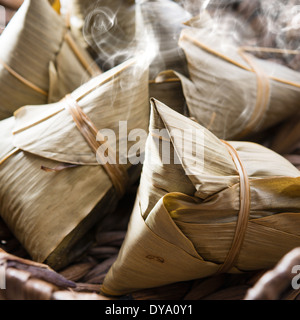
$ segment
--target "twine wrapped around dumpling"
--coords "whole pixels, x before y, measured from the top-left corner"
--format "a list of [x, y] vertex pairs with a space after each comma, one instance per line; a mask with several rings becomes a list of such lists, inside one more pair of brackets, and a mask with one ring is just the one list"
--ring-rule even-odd
[[0, 106], [0, 119], [9, 118], [17, 108], [26, 105], [35, 105], [56, 102], [68, 93], [74, 90], [92, 77], [101, 73], [99, 67], [95, 64], [90, 56], [73, 38], [67, 28], [63, 19], [53, 9], [47, 0], [25, 0], [12, 19], [0, 37], [0, 93], [1, 97]]
[[[189, 78], [178, 74], [182, 82], [183, 89], [190, 115], [195, 118], [202, 125], [211, 131], [221, 139], [243, 139], [249, 137], [253, 134], [266, 130], [293, 115], [299, 109], [300, 89], [300, 73], [271, 61], [259, 59], [248, 53], [255, 50], [271, 52], [277, 49], [237, 47], [235, 43], [215, 32], [208, 17], [204, 14], [205, 23], [201, 22], [202, 16], [192, 19], [182, 31], [179, 44], [184, 51], [188, 62]], [[293, 54], [300, 53], [293, 50]]]
[[145, 158], [139, 189], [126, 237], [116, 261], [108, 272], [102, 287], [102, 293], [109, 295], [121, 295], [141, 289], [156, 287], [176, 282], [192, 280], [226, 272], [237, 273], [273, 267], [284, 254], [300, 244], [300, 235], [298, 226], [300, 222], [300, 172], [289, 162], [281, 156], [256, 143], [220, 140], [209, 131], [195, 122], [183, 116], [153, 98], [149, 134], [146, 145]]
[[[45, 262], [50, 266], [57, 269], [68, 264], [85, 247], [78, 244], [90, 228], [98, 221], [113, 210], [129, 185], [138, 179], [141, 168], [126, 158], [130, 155], [131, 147], [136, 144], [132, 141], [125, 141], [118, 133], [119, 121], [126, 121], [128, 130], [147, 130], [149, 121], [148, 70], [141, 67], [138, 58], [132, 58], [121, 65], [92, 79], [57, 103], [37, 106], [26, 106], [17, 110], [14, 116], [0, 122], [1, 141], [0, 154], [0, 215], [17, 238], [33, 259], [39, 262]], [[116, 146], [105, 140], [105, 132], [115, 132]]]

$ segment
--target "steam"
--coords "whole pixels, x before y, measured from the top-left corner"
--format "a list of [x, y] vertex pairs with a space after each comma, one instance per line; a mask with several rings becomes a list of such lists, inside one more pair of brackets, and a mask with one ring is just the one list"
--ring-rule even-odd
[[295, 38], [296, 34], [299, 30], [300, 26], [299, 21], [300, 8], [299, 1], [291, 0], [260, 0], [227, 1], [223, 1], [228, 3], [226, 7], [221, 8], [216, 5], [216, 1], [211, 0], [207, 7], [210, 8], [214, 15], [219, 16], [222, 14], [222, 9], [225, 14], [233, 19], [237, 19], [249, 30], [252, 35], [252, 38], [248, 37], [245, 38], [242, 31], [232, 30], [240, 34], [240, 42], [247, 44], [284, 49], [292, 49], [297, 50], [299, 47], [299, 35], [297, 41]]
[[85, 39], [97, 54], [97, 58], [100, 65], [105, 70], [117, 65], [131, 57], [140, 56], [142, 60], [141, 63], [146, 67], [151, 66], [150, 71], [152, 78], [161, 71], [171, 68], [185, 73], [184, 66], [184, 56], [178, 46], [179, 35], [185, 21], [191, 18], [191, 14], [178, 4], [170, 0], [144, 1], [145, 0], [129, 1], [112, 1], [98, 0], [93, 6], [88, 8], [88, 13], [86, 17], [83, 32]]
[[[246, 45], [262, 47], [269, 47], [281, 49], [298, 50], [300, 46], [299, 38], [300, 22], [300, 9], [299, 0], [173, 0], [157, 0], [153, 1], [141, 0], [97, 0], [87, 10], [83, 31], [85, 39], [95, 52], [97, 57], [97, 61], [103, 70], [107, 70], [119, 64], [132, 57], [139, 56], [141, 65], [145, 68], [150, 67], [150, 77], [153, 78], [161, 72], [167, 69], [171, 69], [187, 75], [186, 67], [184, 54], [178, 46], [178, 40], [184, 23], [194, 16], [203, 14], [204, 11], [209, 13], [213, 19], [213, 23], [210, 29], [211, 35], [218, 34], [240, 46]], [[269, 55], [262, 56], [267, 59], [276, 59], [280, 62], [297, 69], [294, 55]]]
[[259, 58], [271, 59], [288, 66], [293, 69], [300, 70], [299, 55], [292, 54], [288, 54], [288, 50], [294, 50], [295, 51], [300, 49], [300, 5], [299, 0], [180, 0], [181, 5], [194, 15], [200, 14], [206, 11], [210, 14], [213, 19], [213, 24], [211, 27], [211, 33], [224, 35], [227, 40], [232, 40], [237, 46], [250, 46], [276, 48], [286, 52], [284, 54], [260, 54]]
[[[102, 64], [102, 68], [106, 70], [126, 60], [126, 56], [131, 57], [133, 56], [132, 47], [133, 49], [134, 34], [132, 30], [134, 23], [134, 12], [125, 0], [123, 4], [117, 1], [112, 1], [112, 5], [108, 6], [106, 2], [100, 0], [93, 2], [93, 5], [88, 8], [83, 28], [83, 34], [85, 39], [90, 46], [96, 52], [98, 61]], [[127, 21], [119, 21], [119, 16], [121, 19], [123, 15], [127, 16]]]
[[183, 53], [179, 47], [178, 42], [181, 31], [184, 26], [183, 23], [190, 19], [192, 16], [184, 8], [172, 1], [168, 0], [158, 0], [154, 1], [136, 1], [137, 15], [136, 23], [137, 31], [136, 38], [142, 47], [147, 47], [147, 34], [151, 36], [152, 41], [151, 46], [155, 45], [155, 52], [152, 52], [152, 58], [150, 72], [150, 77], [154, 78], [158, 73], [167, 69], [171, 69], [185, 74], [188, 72], [185, 68], [185, 58]]

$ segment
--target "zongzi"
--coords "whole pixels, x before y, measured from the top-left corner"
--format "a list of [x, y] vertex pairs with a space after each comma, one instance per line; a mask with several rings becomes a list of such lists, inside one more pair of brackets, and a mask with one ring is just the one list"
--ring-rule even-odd
[[25, 0], [1, 35], [0, 40], [0, 93], [1, 97], [0, 106], [0, 119], [10, 117], [17, 108], [26, 105], [36, 105], [56, 102], [62, 98], [68, 93], [74, 90], [94, 76], [98, 75], [100, 71], [88, 53], [75, 42], [67, 28], [62, 17], [55, 12], [47, 0]]
[[132, 0], [120, 1], [122, 0], [105, 0], [91, 1], [88, 6], [85, 0], [70, 0], [69, 11], [68, 17], [71, 30], [86, 48], [90, 48], [93, 55], [103, 70], [106, 70], [124, 61], [141, 50], [148, 52], [148, 59], [151, 63], [149, 72], [151, 81], [161, 72], [167, 69], [172, 69], [187, 75], [187, 68], [185, 56], [182, 50], [178, 45], [178, 41], [180, 32], [184, 26], [182, 23], [191, 18], [191, 15], [178, 4], [170, 0], [156, 0], [152, 1], [146, 0], [136, 2]]
[[[0, 215], [13, 233], [33, 259], [39, 262], [45, 262], [56, 270], [69, 263], [85, 246], [78, 244], [90, 228], [108, 213], [113, 211], [118, 201], [126, 193], [126, 188], [138, 178], [140, 173], [140, 166], [129, 159], [134, 151], [142, 153], [144, 141], [137, 142], [130, 136], [118, 134], [120, 122], [126, 123], [127, 130], [147, 130], [149, 118], [148, 79], [148, 69], [140, 67], [139, 58], [135, 57], [87, 82], [57, 103], [37, 106], [26, 106], [17, 110], [13, 116], [0, 122], [1, 141], [0, 152]], [[115, 141], [105, 137], [111, 137], [115, 132]]]
[[272, 268], [283, 255], [300, 244], [300, 235], [298, 226], [300, 222], [300, 171], [282, 156], [256, 143], [241, 141], [227, 141], [221, 140], [196, 122], [181, 115], [153, 98], [148, 140], [146, 144], [145, 159], [139, 189], [126, 236], [116, 261], [108, 272], [102, 287], [102, 292], [108, 295], [122, 295], [142, 289], [211, 276], [220, 273], [237, 273]]
[[195, 19], [191, 21], [190, 26], [182, 30], [179, 44], [183, 49], [187, 57], [189, 73], [189, 77], [177, 74], [181, 79], [185, 97], [190, 114], [202, 125], [222, 139], [247, 139], [254, 134], [264, 131], [293, 115], [299, 110], [300, 87], [300, 73], [287, 67], [271, 61], [259, 59], [248, 52], [261, 49], [255, 48], [239, 48], [236, 44], [220, 34], [215, 34], [209, 22], [205, 24], [198, 23]]

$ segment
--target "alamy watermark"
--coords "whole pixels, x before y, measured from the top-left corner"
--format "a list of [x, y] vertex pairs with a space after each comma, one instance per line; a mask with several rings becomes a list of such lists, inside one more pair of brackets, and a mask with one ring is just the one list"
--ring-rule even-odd
[[6, 12], [5, 7], [4, 7], [0, 5], [0, 33], [5, 29], [6, 23]]
[[0, 261], [0, 290], [5, 290], [6, 288], [6, 263]]
[[151, 147], [147, 155], [147, 163], [151, 162], [156, 157], [149, 153], [155, 149], [155, 154], [159, 156], [162, 164], [184, 164], [186, 170], [190, 170], [189, 174], [194, 174], [196, 167], [198, 173], [202, 171], [204, 166], [204, 130], [201, 128], [175, 129], [177, 128], [167, 129], [151, 129], [150, 133], [142, 129], [135, 128], [135, 129], [128, 131], [128, 125], [127, 121], [120, 121], [117, 130], [107, 129], [100, 130], [97, 135], [97, 141], [101, 143], [96, 153], [97, 160], [99, 164], [130, 164], [135, 165], [140, 163], [143, 164], [145, 160], [145, 148], [147, 139], [151, 139]]
[[300, 265], [294, 265], [291, 271], [292, 274], [296, 274], [292, 279], [291, 284], [293, 289], [296, 290], [300, 289]]

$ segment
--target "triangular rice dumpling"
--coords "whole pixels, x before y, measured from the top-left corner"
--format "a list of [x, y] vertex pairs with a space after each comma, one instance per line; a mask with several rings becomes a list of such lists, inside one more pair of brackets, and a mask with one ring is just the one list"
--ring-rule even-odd
[[[120, 122], [126, 122], [128, 132], [134, 129], [147, 131], [149, 119], [148, 78], [148, 69], [141, 68], [137, 58], [132, 58], [121, 65], [90, 80], [57, 103], [37, 106], [26, 106], [17, 110], [14, 116], [0, 122], [1, 141], [0, 154], [0, 215], [17, 238], [34, 260], [46, 263], [57, 270], [70, 262], [82, 247], [76, 244], [93, 225], [107, 214], [113, 211], [119, 199], [124, 193], [129, 185], [138, 179], [141, 167], [126, 157], [132, 156], [132, 149], [142, 153], [147, 135], [140, 143], [141, 148], [135, 148], [137, 142], [132, 139], [125, 140], [119, 132]], [[115, 133], [115, 141], [105, 139]]]
[[51, 102], [55, 102], [84, 83], [92, 77], [100, 73], [100, 69], [95, 64], [89, 54], [77, 44], [68, 31], [64, 21], [53, 9], [47, 0], [25, 0], [0, 37], [0, 93], [1, 97], [0, 106], [0, 120], [12, 115], [15, 110], [21, 106], [43, 104]]
[[126, 237], [116, 261], [108, 272], [102, 287], [102, 292], [108, 295], [123, 295], [137, 290], [210, 276], [221, 272], [237, 273], [273, 267], [283, 255], [293, 248], [300, 245], [300, 235], [298, 226], [300, 222], [300, 171], [280, 155], [260, 145], [251, 142], [227, 141], [220, 140], [209, 131], [190, 119], [181, 115], [153, 98], [149, 133], [145, 153], [145, 159], [138, 193]]
[[178, 45], [178, 41], [180, 32], [184, 26], [182, 23], [191, 18], [191, 15], [178, 4], [170, 0], [156, 0], [152, 1], [146, 0], [139, 1], [129, 0], [104, 0], [92, 1], [88, 3], [84, 0], [71, 0], [69, 7], [69, 23], [71, 29], [78, 39], [81, 39], [81, 43], [92, 50], [93, 55], [103, 70], [106, 70], [120, 63], [140, 50], [144, 50], [148, 52], [148, 60], [151, 62], [150, 67], [150, 78], [154, 79], [158, 73], [167, 69], [173, 69], [187, 76], [187, 68], [185, 56], [182, 50]]
[[[300, 73], [287, 67], [268, 60], [259, 59], [250, 53], [253, 48], [241, 48], [227, 38], [216, 32], [209, 22], [201, 23], [201, 14], [198, 22], [195, 17], [181, 33], [179, 44], [184, 51], [188, 62], [189, 78], [178, 74], [182, 82], [183, 89], [190, 115], [195, 118], [202, 125], [222, 139], [241, 139], [248, 138], [254, 134], [266, 130], [291, 116], [299, 109], [300, 89]], [[206, 20], [207, 15], [203, 15]]]

